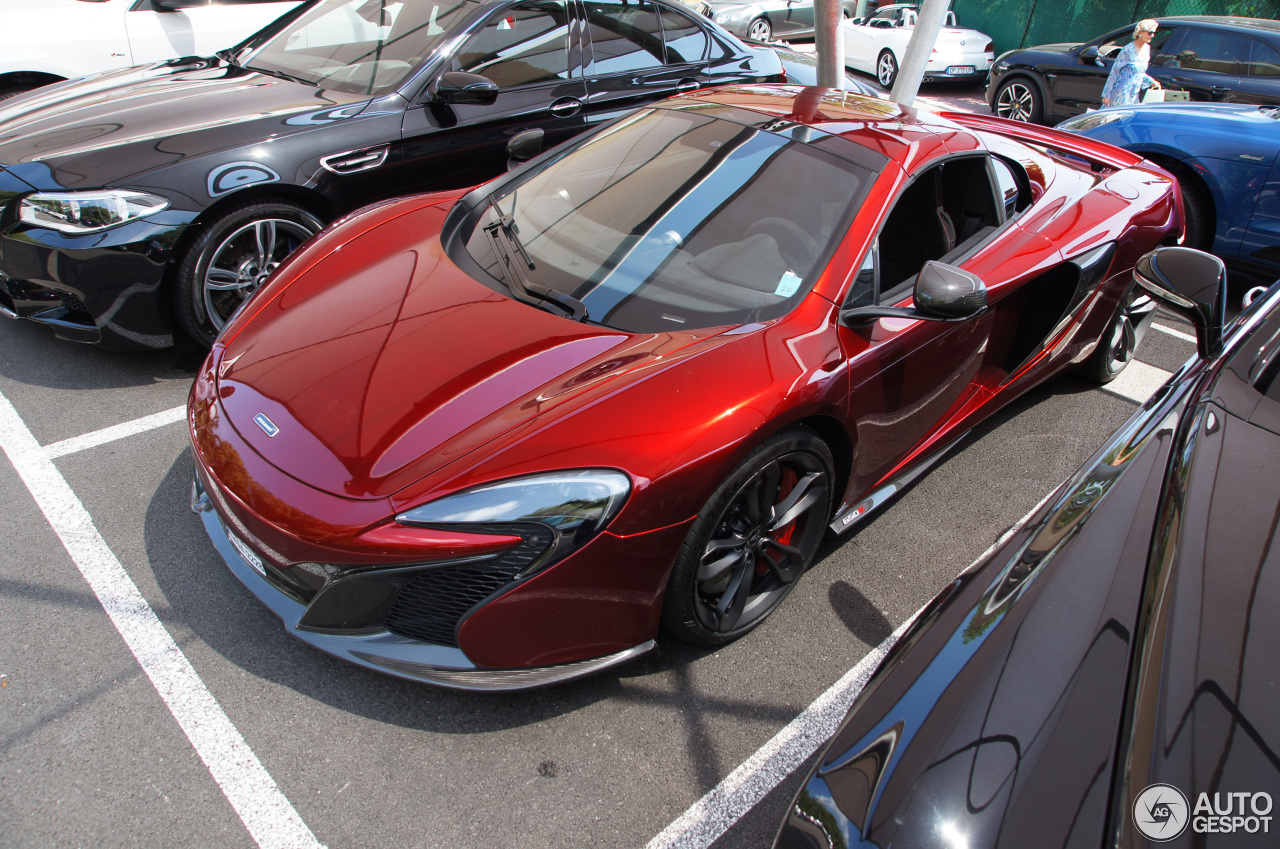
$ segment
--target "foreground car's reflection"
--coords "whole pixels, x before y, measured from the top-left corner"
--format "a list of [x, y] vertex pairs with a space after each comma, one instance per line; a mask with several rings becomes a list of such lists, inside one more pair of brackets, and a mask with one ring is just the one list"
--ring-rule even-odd
[[437, 194], [386, 202], [344, 220], [290, 259], [222, 334], [193, 389], [189, 416], [198, 468], [197, 505], [225, 560], [300, 638], [339, 656], [392, 673], [459, 687], [517, 687], [574, 677], [626, 660], [651, 647], [660, 627], [680, 638], [712, 646], [750, 631], [780, 603], [812, 560], [825, 527], [845, 532], [917, 474], [976, 422], [1038, 382], [1078, 365], [1103, 382], [1123, 370], [1150, 315], [1150, 299], [1130, 293], [1132, 263], [1156, 244], [1177, 239], [1181, 226], [1172, 180], [1134, 156], [1066, 134], [969, 116], [966, 125], [877, 100], [818, 89], [746, 87], [677, 99], [622, 119], [468, 194]]
[[1221, 334], [1225, 287], [1220, 261], [1187, 249], [1172, 247], [1139, 264], [1143, 285], [1197, 320], [1201, 351], [995, 554], [956, 580], [924, 613], [886, 658], [803, 788], [779, 837], [778, 847], [885, 846], [1026, 846], [1051, 841], [1069, 846], [1130, 845], [1177, 840], [1176, 845], [1271, 845], [1274, 841], [1273, 800], [1280, 796], [1280, 671], [1271, 650], [1280, 636], [1280, 479], [1275, 472], [1280, 440], [1280, 284], [1272, 288]]

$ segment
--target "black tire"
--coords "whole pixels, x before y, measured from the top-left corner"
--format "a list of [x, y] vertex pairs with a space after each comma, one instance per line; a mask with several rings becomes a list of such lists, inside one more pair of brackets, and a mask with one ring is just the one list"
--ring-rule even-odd
[[810, 566], [830, 517], [834, 463], [828, 446], [809, 429], [792, 428], [771, 437], [751, 452], [714, 492], [694, 522], [677, 557], [663, 602], [662, 621], [665, 632], [692, 644], [710, 646], [726, 643], [750, 631], [780, 604], [802, 573]]
[[772, 37], [773, 33], [771, 23], [767, 18], [761, 16], [752, 20], [747, 29], [747, 37], [756, 41], [765, 42], [769, 41]]
[[174, 305], [178, 326], [196, 342], [206, 348], [210, 347], [222, 327], [244, 301], [258, 289], [278, 264], [304, 241], [323, 227], [322, 222], [311, 213], [288, 201], [261, 200], [246, 202], [226, 209], [216, 218], [201, 226], [199, 234], [186, 250], [178, 267], [175, 282]]
[[30, 86], [16, 85], [18, 86], [10, 86], [0, 87], [0, 101], [5, 100], [34, 89]]
[[881, 86], [890, 91], [897, 77], [899, 68], [896, 59], [891, 51], [883, 50], [878, 57], [876, 67], [876, 77]]
[[1197, 182], [1198, 178], [1186, 176], [1179, 172], [1179, 185], [1181, 190], [1185, 221], [1185, 233], [1183, 245], [1208, 251], [1212, 248], [1216, 226], [1213, 219], [1212, 204], [1204, 187]]
[[1109, 383], [1117, 377], [1134, 358], [1136, 351], [1154, 318], [1156, 307], [1154, 300], [1135, 285], [1122, 301], [1094, 351], [1081, 367], [1085, 375], [1101, 384]]
[[1004, 80], [997, 91], [994, 106], [994, 113], [1000, 117], [1031, 123], [1041, 123], [1043, 119], [1043, 106], [1039, 89], [1033, 81], [1024, 77], [1018, 76]]

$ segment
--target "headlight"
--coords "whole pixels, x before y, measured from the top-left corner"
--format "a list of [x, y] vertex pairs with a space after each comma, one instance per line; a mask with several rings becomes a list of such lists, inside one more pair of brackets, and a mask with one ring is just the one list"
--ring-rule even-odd
[[630, 492], [630, 478], [615, 470], [593, 469], [548, 473], [507, 480], [472, 488], [404, 512], [395, 517], [401, 524], [467, 526], [473, 532], [517, 533], [537, 549], [520, 575], [527, 575], [566, 556], [593, 538], [620, 510]]
[[713, 20], [719, 23], [733, 23], [742, 20], [747, 14], [749, 10], [747, 7], [734, 7], [729, 9], [715, 11]]
[[168, 200], [159, 196], [138, 191], [109, 189], [77, 192], [43, 193], [31, 195], [22, 200], [19, 209], [19, 218], [27, 223], [68, 233], [77, 234], [96, 232], [156, 213], [168, 207]]

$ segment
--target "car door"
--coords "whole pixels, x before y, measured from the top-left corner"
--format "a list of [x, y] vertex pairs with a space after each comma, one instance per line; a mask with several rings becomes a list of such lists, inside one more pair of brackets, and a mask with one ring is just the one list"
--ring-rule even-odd
[[207, 56], [236, 44], [300, 4], [298, 0], [145, 0], [135, 0], [124, 17], [133, 64], [142, 64], [185, 56]]
[[1250, 57], [1243, 67], [1237, 88], [1231, 99], [1236, 102], [1263, 104], [1280, 104], [1280, 52], [1275, 45], [1258, 38], [1250, 38]]
[[814, 31], [815, 21], [814, 0], [786, 0], [785, 18], [786, 24], [786, 30], [775, 28], [775, 32], [779, 34], [792, 33], [806, 33]]
[[1204, 28], [1186, 27], [1161, 52], [1161, 63], [1153, 61], [1148, 73], [1167, 87], [1189, 91], [1193, 101], [1231, 101], [1240, 86], [1242, 66], [1249, 61], [1251, 39], [1247, 36], [1226, 30]]
[[[695, 90], [706, 82], [706, 52], [709, 45], [698, 27], [682, 13], [642, 0], [589, 0], [583, 4], [587, 32], [585, 74], [588, 119], [592, 124], [609, 119], [625, 111], [683, 91]], [[680, 46], [668, 50], [663, 33], [669, 28], [673, 41], [679, 39]]]
[[401, 192], [460, 188], [481, 183], [505, 171], [508, 163], [507, 143], [513, 136], [526, 130], [543, 130], [545, 149], [574, 136], [586, 127], [584, 107], [586, 91], [579, 67], [581, 48], [574, 34], [576, 17], [573, 3], [566, 0], [526, 0], [501, 9], [475, 30], [455, 51], [439, 72], [458, 71], [484, 76], [498, 85], [499, 92], [493, 104], [443, 104], [433, 99], [431, 85], [404, 114], [399, 174]]

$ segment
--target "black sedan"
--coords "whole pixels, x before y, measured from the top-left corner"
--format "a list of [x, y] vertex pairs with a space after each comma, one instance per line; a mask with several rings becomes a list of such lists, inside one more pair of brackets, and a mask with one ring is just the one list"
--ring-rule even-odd
[[1198, 325], [1200, 358], [1193, 358], [1022, 526], [983, 561], [950, 584], [898, 641], [867, 685], [796, 799], [777, 841], [780, 849], [823, 847], [1133, 846], [1173, 840], [1180, 846], [1273, 846], [1280, 822], [1280, 664], [1273, 653], [1280, 638], [1280, 354], [1280, 283], [1261, 296], [1222, 333], [1225, 278], [1220, 260], [1187, 248], [1163, 248], [1144, 258], [1134, 274], [1145, 289], [1191, 313]]
[[[1193, 101], [1265, 104], [1280, 103], [1280, 22], [1274, 20], [1207, 16], [1157, 17], [1158, 29], [1150, 44], [1150, 62], [1147, 73], [1168, 89], [1187, 91]], [[1051, 125], [1100, 105], [1102, 91], [1117, 53], [1132, 40], [1133, 24], [1082, 44], [1052, 44], [1009, 51], [998, 57], [987, 80], [986, 98], [994, 113], [1002, 117]]]
[[110, 73], [45, 88], [4, 102], [0, 112], [0, 312], [50, 325], [64, 338], [122, 348], [172, 345], [175, 326], [206, 347], [235, 310], [292, 251], [325, 224], [361, 206], [396, 195], [472, 186], [505, 171], [513, 154], [523, 158], [649, 101], [710, 85], [783, 80], [780, 59], [768, 49], [749, 49], [714, 24], [664, 0], [460, 0], [444, 4], [413, 0], [325, 0], [305, 5], [237, 47], [210, 58], [193, 58]]

